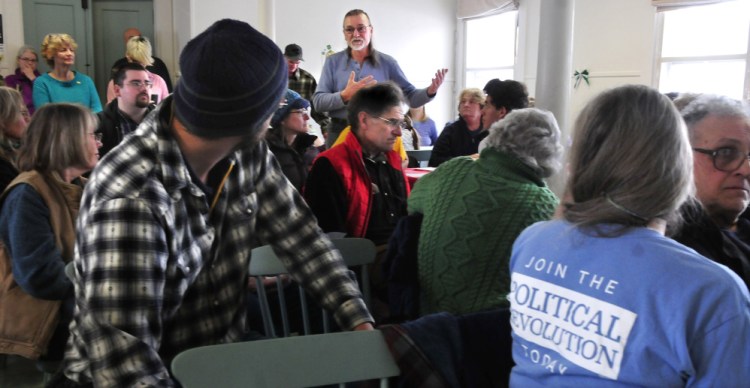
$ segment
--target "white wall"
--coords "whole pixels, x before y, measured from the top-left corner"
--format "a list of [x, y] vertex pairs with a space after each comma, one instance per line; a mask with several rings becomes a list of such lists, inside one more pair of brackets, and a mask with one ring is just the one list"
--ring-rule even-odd
[[259, 11], [259, 2], [256, 0], [190, 0], [191, 5], [192, 27], [192, 35], [195, 36], [204, 30], [216, 21], [225, 18], [230, 18], [244, 21], [252, 25], [258, 27], [260, 18]]
[[10, 74], [15, 70], [16, 64], [15, 58], [19, 48], [24, 45], [22, 15], [21, 4], [21, 0], [0, 0], [0, 12], [3, 17], [3, 24], [4, 46], [3, 58], [0, 64], [0, 73], [4, 76]]
[[589, 69], [591, 86], [582, 84], [572, 92], [571, 106], [572, 112], [579, 112], [588, 100], [603, 90], [625, 84], [639, 84], [650, 85], [652, 81], [654, 45], [655, 8], [651, 4], [651, 0], [576, 0], [574, 26], [573, 70]]
[[[651, 0], [576, 0], [574, 13], [573, 69], [581, 71], [587, 69], [590, 74], [590, 86], [582, 82], [579, 87], [571, 90], [571, 102], [570, 111], [571, 125], [585, 104], [594, 96], [604, 90], [624, 84], [638, 84], [651, 85], [653, 66], [655, 9], [651, 4]], [[527, 84], [532, 95], [536, 87], [536, 75], [538, 55], [539, 25], [539, 10], [545, 1], [556, 0], [523, 0], [519, 12], [519, 41], [522, 47], [519, 48], [519, 63], [517, 69], [520, 79]]]
[[[440, 127], [455, 116], [456, 73], [458, 64], [456, 37], [455, 0], [367, 0], [354, 4], [337, 0], [319, 0], [301, 5], [300, 0], [153, 0], [156, 22], [155, 36], [157, 53], [177, 76], [179, 52], [189, 39], [220, 18], [229, 17], [246, 21], [273, 38], [281, 48], [294, 41], [304, 48], [306, 60], [302, 67], [318, 77], [323, 66], [323, 56], [319, 54], [328, 43], [336, 50], [344, 49], [345, 45], [341, 28], [344, 13], [354, 7], [360, 7], [370, 14], [374, 27], [373, 42], [377, 48], [397, 58], [407, 77], [417, 87], [426, 87], [438, 67], [449, 67], [448, 77], [435, 100], [428, 105], [428, 110]], [[650, 0], [576, 0], [575, 9], [573, 69], [589, 69], [591, 86], [583, 85], [571, 92], [571, 118], [594, 95], [604, 89], [627, 83], [650, 84], [653, 72], [652, 66], [655, 11]], [[517, 77], [528, 85], [530, 91], [535, 90], [539, 21], [539, 8], [545, 0], [521, 0]], [[22, 0], [0, 0], [5, 42], [5, 54], [0, 66], [0, 74], [7, 75], [15, 68], [15, 53], [23, 43]]]
[[[4, 76], [14, 72], [16, 64], [15, 57], [18, 49], [26, 43], [38, 48], [41, 42], [24, 42], [22, 0], [0, 0], [0, 12], [3, 16], [3, 29], [5, 45], [4, 55], [0, 65], [0, 73]], [[154, 53], [165, 62], [173, 75], [177, 65], [177, 56], [175, 52], [176, 35], [171, 31], [175, 31], [175, 20], [179, 21], [185, 19], [177, 18], [178, 14], [173, 16], [173, 8], [171, 0], [154, 0], [154, 19], [160, 22], [155, 23], [153, 40], [158, 51]], [[187, 0], [173, 0], [176, 3]]]
[[[305, 61], [300, 66], [319, 78], [325, 58], [321, 53], [329, 43], [334, 51], [344, 50], [346, 46], [342, 30], [344, 14], [354, 8], [360, 8], [369, 14], [373, 28], [373, 46], [396, 58], [409, 81], [419, 88], [427, 87], [438, 68], [450, 68], [447, 77], [436, 98], [426, 108], [441, 130], [445, 122], [451, 120], [455, 111], [453, 92], [456, 67], [454, 35], [456, 26], [455, 9], [455, 0], [417, 0], [403, 1], [399, 0], [363, 1], [358, 3], [344, 2], [337, 0], [316, 0], [313, 6], [301, 6], [299, 0], [275, 0], [275, 41], [282, 50], [288, 43], [298, 43], [303, 49]], [[309, 10], [314, 10], [315, 16], [310, 15]]]

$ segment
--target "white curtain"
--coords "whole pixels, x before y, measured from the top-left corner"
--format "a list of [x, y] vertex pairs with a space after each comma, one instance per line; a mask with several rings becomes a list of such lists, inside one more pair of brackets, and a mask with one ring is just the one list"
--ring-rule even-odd
[[457, 7], [457, 18], [461, 19], [485, 16], [511, 11], [517, 10], [519, 5], [519, 0], [458, 0]]
[[652, 5], [656, 7], [658, 12], [667, 11], [682, 8], [693, 6], [713, 4], [724, 2], [732, 1], [734, 0], [652, 0]]

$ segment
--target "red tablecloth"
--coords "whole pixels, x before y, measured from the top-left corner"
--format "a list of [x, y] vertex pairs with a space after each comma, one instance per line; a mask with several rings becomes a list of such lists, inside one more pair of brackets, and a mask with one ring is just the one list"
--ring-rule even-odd
[[412, 188], [417, 180], [423, 176], [429, 173], [435, 169], [434, 167], [420, 167], [418, 168], [406, 168], [404, 171], [404, 175], [406, 176], [409, 183]]

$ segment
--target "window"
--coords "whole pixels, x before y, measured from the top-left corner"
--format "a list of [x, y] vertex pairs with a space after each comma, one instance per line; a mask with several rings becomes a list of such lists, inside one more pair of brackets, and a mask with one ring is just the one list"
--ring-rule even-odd
[[661, 52], [658, 65], [658, 89], [663, 92], [715, 93], [738, 99], [750, 99], [750, 81], [748, 39], [750, 35], [750, 1], [742, 0], [703, 6], [697, 6], [668, 11], [660, 12], [659, 17], [662, 25]]
[[486, 17], [465, 20], [465, 73], [464, 84], [466, 88], [474, 87], [482, 89], [489, 79], [498, 78], [502, 80], [507, 79], [513, 79], [516, 53], [517, 11], [512, 11]]

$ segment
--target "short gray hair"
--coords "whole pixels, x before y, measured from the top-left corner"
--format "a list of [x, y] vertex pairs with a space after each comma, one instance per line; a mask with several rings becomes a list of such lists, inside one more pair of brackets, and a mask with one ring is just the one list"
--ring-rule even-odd
[[697, 123], [709, 116], [714, 116], [724, 118], [742, 118], [746, 119], [750, 118], [750, 111], [747, 105], [738, 100], [724, 96], [708, 94], [702, 94], [694, 97], [680, 112], [687, 126], [691, 141], [694, 140], [694, 128]]
[[493, 124], [489, 129], [489, 134], [483, 142], [483, 147], [496, 149], [513, 155], [532, 168], [543, 178], [549, 177], [560, 169], [562, 164], [561, 160], [563, 152], [563, 147], [560, 142], [561, 133], [553, 113], [534, 108], [514, 109], [501, 120]]
[[17, 55], [17, 58], [21, 58], [26, 51], [30, 51], [33, 53], [37, 60], [38, 60], [38, 55], [35, 49], [31, 46], [28, 45], [24, 45], [19, 48]]

